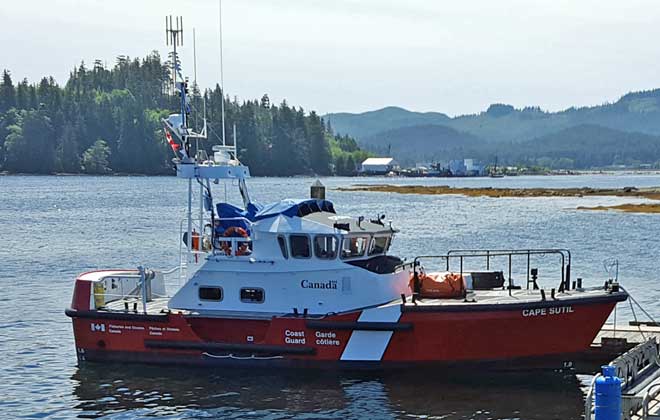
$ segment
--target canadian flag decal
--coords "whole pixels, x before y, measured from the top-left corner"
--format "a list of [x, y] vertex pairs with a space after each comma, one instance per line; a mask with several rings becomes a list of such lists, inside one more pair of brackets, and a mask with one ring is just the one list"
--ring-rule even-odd
[[102, 324], [91, 323], [90, 325], [92, 333], [93, 332], [105, 332], [105, 324], [101, 323]]

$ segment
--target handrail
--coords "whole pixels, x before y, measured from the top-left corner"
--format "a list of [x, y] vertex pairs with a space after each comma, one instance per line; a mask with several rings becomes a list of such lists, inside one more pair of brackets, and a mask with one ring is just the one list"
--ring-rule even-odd
[[657, 397], [660, 393], [660, 383], [652, 385], [647, 389], [642, 401], [642, 419], [645, 420], [649, 417], [649, 402]]
[[561, 281], [558, 288], [559, 292], [571, 289], [570, 277], [571, 257], [570, 250], [561, 248], [540, 248], [538, 249], [478, 249], [456, 250], [449, 250], [445, 255], [424, 255], [415, 257], [413, 264], [413, 272], [415, 280], [415, 287], [417, 287], [418, 279], [417, 267], [420, 266], [420, 260], [425, 259], [439, 258], [446, 261], [447, 271], [450, 271], [450, 262], [452, 258], [459, 259], [460, 263], [460, 274], [463, 275], [463, 263], [465, 258], [485, 257], [487, 269], [490, 269], [490, 261], [491, 257], [509, 256], [508, 271], [509, 294], [513, 286], [512, 271], [512, 260], [513, 256], [527, 256], [527, 286], [529, 289], [530, 280], [531, 256], [536, 255], [557, 254], [561, 256]]
[[593, 408], [593, 396], [595, 388], [595, 383], [598, 378], [602, 376], [602, 373], [597, 373], [593, 378], [591, 382], [586, 396], [585, 397], [585, 411], [584, 409], [585, 416], [585, 420], [591, 420], [592, 416]]

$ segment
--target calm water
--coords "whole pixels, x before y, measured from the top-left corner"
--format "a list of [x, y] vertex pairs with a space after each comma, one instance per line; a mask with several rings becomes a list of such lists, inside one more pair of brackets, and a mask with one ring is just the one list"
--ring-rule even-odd
[[[589, 378], [571, 373], [525, 374], [459, 374], [446, 372], [427, 372], [351, 374], [287, 371], [267, 372], [182, 370], [140, 366], [102, 365], [77, 366], [70, 323], [62, 311], [69, 303], [73, 280], [78, 272], [103, 267], [134, 267], [142, 263], [152, 268], [169, 268], [177, 263], [179, 224], [184, 215], [185, 182], [170, 178], [128, 177], [11, 177], [0, 177], [0, 314], [0, 357], [0, 418], [94, 418], [133, 419], [147, 416], [171, 418], [269, 418], [331, 419], [356, 418], [513, 419], [580, 419], [584, 390]], [[504, 199], [338, 192], [327, 191], [340, 213], [372, 217], [384, 212], [400, 230], [392, 251], [403, 256], [443, 253], [452, 248], [565, 247], [574, 251], [573, 273], [589, 284], [599, 284], [607, 278], [602, 262], [608, 257], [620, 260], [620, 280], [653, 315], [660, 318], [658, 271], [660, 240], [660, 216], [574, 210], [579, 205], [616, 204], [625, 201], [619, 198], [546, 198]], [[528, 187], [590, 186], [594, 187], [659, 186], [660, 176], [598, 176], [522, 177], [495, 179], [322, 179], [329, 188], [369, 182]], [[253, 198], [263, 203], [284, 197], [306, 197], [312, 178], [252, 179], [250, 185]], [[559, 277], [549, 266], [556, 261], [549, 257], [538, 262], [544, 286], [554, 287]], [[632, 316], [624, 306], [618, 310], [619, 321]]]

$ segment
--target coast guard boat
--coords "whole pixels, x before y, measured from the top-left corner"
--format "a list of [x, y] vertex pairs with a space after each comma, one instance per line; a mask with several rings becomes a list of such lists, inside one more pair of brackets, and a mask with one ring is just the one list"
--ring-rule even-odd
[[[466, 363], [506, 363], [519, 360], [554, 358], [569, 360], [570, 355], [587, 349], [617, 303], [628, 297], [615, 280], [599, 281], [597, 287], [584, 287], [581, 279], [571, 280], [571, 252], [563, 249], [509, 250], [454, 250], [438, 256], [424, 256], [405, 261], [388, 253], [397, 231], [384, 217], [341, 217], [319, 186], [314, 186], [314, 197], [307, 199], [286, 199], [263, 206], [252, 199], [248, 191], [249, 169], [238, 160], [236, 144], [215, 146], [212, 157], [199, 150], [193, 154], [192, 140], [206, 138], [206, 124], [198, 134], [188, 124], [189, 109], [187, 83], [176, 66], [173, 79], [181, 101], [180, 111], [163, 120], [165, 136], [175, 152], [176, 177], [187, 183], [187, 214], [181, 234], [181, 260], [175, 269], [161, 271], [145, 269], [105, 270], [82, 273], [75, 281], [72, 302], [66, 313], [72, 320], [78, 361], [109, 361], [201, 365], [255, 365], [313, 367], [382, 367]], [[544, 288], [532, 263], [537, 256], [556, 255], [559, 277], [556, 288]], [[212, 187], [220, 182], [238, 186], [242, 202], [238, 205], [218, 200]], [[166, 287], [172, 275], [184, 281], [170, 294]], [[429, 266], [439, 267], [443, 270], [431, 274]], [[512, 268], [522, 260], [522, 268]]]

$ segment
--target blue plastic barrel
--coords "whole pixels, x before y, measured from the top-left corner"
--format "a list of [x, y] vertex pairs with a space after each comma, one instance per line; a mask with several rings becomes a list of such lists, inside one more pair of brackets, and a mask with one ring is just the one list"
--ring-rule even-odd
[[602, 366], [602, 376], [598, 377], [595, 382], [595, 420], [622, 420], [621, 397], [621, 379], [616, 376], [616, 368], [613, 366]]

